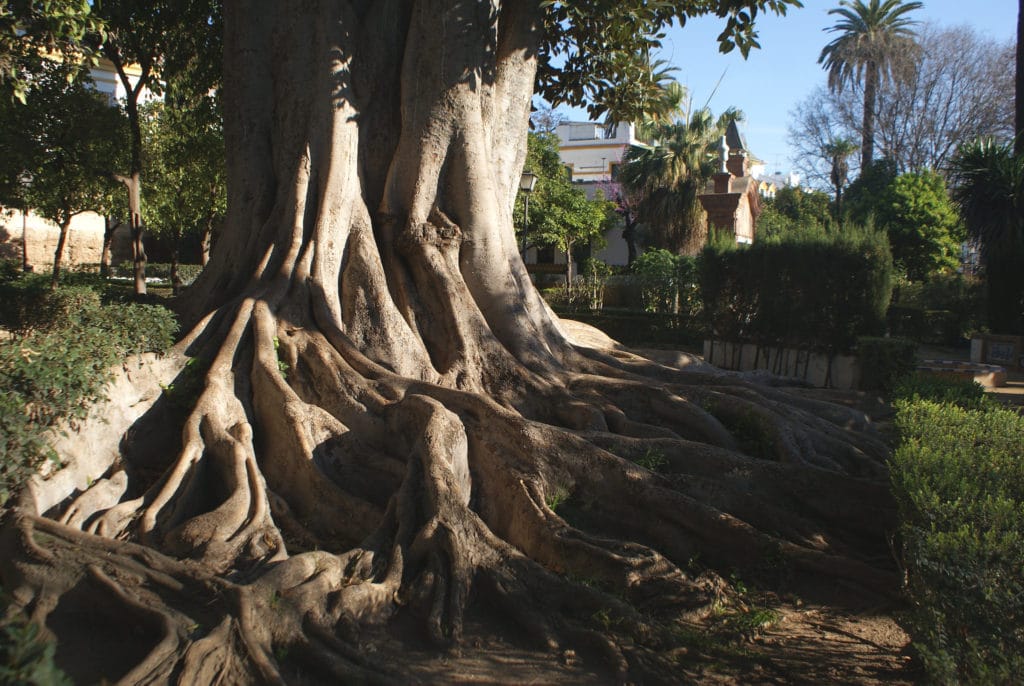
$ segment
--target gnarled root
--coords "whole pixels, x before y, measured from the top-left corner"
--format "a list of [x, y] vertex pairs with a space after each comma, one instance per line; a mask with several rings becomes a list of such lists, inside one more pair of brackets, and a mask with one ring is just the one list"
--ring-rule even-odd
[[[843, 578], [887, 594], [897, 583], [883, 556], [893, 508], [883, 480], [884, 447], [845, 412], [777, 390], [652, 368], [646, 383], [639, 364], [598, 376], [598, 365], [578, 359], [583, 372], [554, 383], [527, 372], [500, 403], [476, 390], [401, 376], [361, 356], [339, 330], [306, 328], [267, 297], [240, 301], [232, 318], [218, 318], [226, 334], [212, 353], [204, 386], [184, 423], [180, 450], [163, 475], [140, 491], [124, 471], [100, 480], [64, 507], [59, 523], [19, 513], [8, 518], [3, 546], [12, 553], [0, 571], [21, 605], [64, 642], [74, 618], [97, 597], [146, 630], [127, 659], [98, 671], [67, 647], [57, 657], [80, 675], [136, 683], [188, 677], [205, 683], [290, 682], [302, 666], [324, 679], [404, 680], [410, 675], [361, 649], [370, 641], [387, 642], [392, 627], [415, 619], [432, 645], [458, 650], [470, 616], [477, 622], [484, 607], [539, 649], [601, 655], [620, 680], [637, 678], [646, 661], [639, 656], [664, 617], [700, 622], [722, 591], [715, 569], [757, 578], [768, 562], [794, 570]], [[549, 410], [536, 412], [538, 396]]]

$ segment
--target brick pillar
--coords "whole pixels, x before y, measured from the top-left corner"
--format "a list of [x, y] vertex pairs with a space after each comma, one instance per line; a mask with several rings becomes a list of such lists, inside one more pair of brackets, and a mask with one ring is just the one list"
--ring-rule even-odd
[[729, 189], [730, 181], [733, 175], [727, 172], [722, 172], [714, 175], [713, 179], [714, 181], [714, 193], [719, 194], [730, 193]]

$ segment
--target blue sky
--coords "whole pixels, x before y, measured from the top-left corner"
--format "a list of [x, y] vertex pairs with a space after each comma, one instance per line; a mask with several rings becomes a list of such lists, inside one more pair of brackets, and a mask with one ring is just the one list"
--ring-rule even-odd
[[[738, 53], [726, 55], [718, 54], [716, 39], [723, 23], [713, 16], [692, 20], [683, 28], [674, 27], [668, 31], [661, 57], [678, 69], [674, 77], [688, 87], [697, 104], [702, 105], [712, 93], [718, 80], [722, 79], [709, 104], [716, 113], [733, 105], [744, 111], [748, 118], [742, 126], [751, 152], [766, 162], [770, 171], [789, 171], [792, 166], [786, 136], [788, 114], [818, 86], [825, 83], [825, 73], [816, 62], [821, 49], [832, 37], [824, 30], [835, 23], [836, 17], [828, 15], [828, 10], [838, 5], [838, 0], [804, 0], [804, 8], [791, 10], [785, 17], [763, 16], [758, 21], [761, 50], [752, 50], [746, 62]], [[1003, 41], [1015, 40], [1018, 3], [1014, 0], [924, 0], [922, 9], [910, 14], [920, 21], [945, 26], [968, 25], [984, 36]], [[584, 111], [563, 110], [573, 120], [587, 119]]]

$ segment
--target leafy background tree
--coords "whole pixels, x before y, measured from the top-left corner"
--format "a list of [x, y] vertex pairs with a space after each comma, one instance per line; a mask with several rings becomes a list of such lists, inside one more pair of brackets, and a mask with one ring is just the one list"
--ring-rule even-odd
[[968, 142], [961, 147], [953, 161], [952, 172], [953, 197], [958, 205], [969, 235], [980, 243], [985, 275], [989, 325], [994, 333], [1024, 334], [1024, 206], [1024, 156], [1014, 154], [1013, 143], [1001, 143], [989, 138]]
[[[527, 158], [524, 168], [538, 175], [537, 184], [529, 199], [529, 226], [526, 240], [529, 247], [554, 247], [565, 253], [567, 266], [567, 284], [571, 284], [575, 248], [595, 242], [604, 244], [603, 234], [610, 226], [614, 206], [599, 189], [593, 199], [588, 199], [584, 190], [571, 182], [559, 155], [559, 138], [553, 133], [529, 133]], [[525, 206], [521, 191], [514, 208], [514, 222], [521, 232], [525, 222]]]
[[888, 185], [876, 206], [876, 225], [888, 235], [896, 268], [912, 281], [925, 281], [934, 276], [954, 273], [960, 265], [960, 244], [966, 238], [958, 213], [947, 192], [944, 179], [936, 172], [926, 172], [900, 174]]
[[86, 76], [58, 62], [47, 59], [38, 59], [24, 64], [24, 80], [29, 84], [24, 104], [10, 97], [0, 98], [0, 136], [11, 145], [2, 160], [5, 179], [17, 179], [24, 170], [30, 172], [34, 181], [27, 187], [18, 184], [6, 187], [6, 192], [19, 194], [11, 204], [31, 207], [35, 212], [59, 225], [59, 236], [53, 261], [52, 288], [57, 287], [68, 230], [73, 216], [86, 211], [104, 212], [109, 190], [108, 172], [119, 160], [121, 151], [116, 142], [117, 134], [124, 129], [124, 120], [118, 109], [110, 106], [94, 89]]
[[[138, 295], [146, 293], [145, 270], [146, 255], [143, 240], [144, 219], [142, 214], [143, 136], [140, 109], [144, 92], [159, 96], [166, 91], [178, 97], [201, 95], [219, 83], [220, 22], [220, 3], [212, 0], [192, 0], [188, 2], [127, 0], [106, 0], [94, 6], [94, 13], [104, 29], [91, 34], [92, 46], [112, 63], [126, 95], [122, 104], [127, 115], [128, 124], [126, 140], [128, 153], [127, 165], [113, 176], [124, 185], [128, 202], [128, 223], [131, 228], [135, 291]], [[138, 74], [129, 74], [131, 66]]]
[[718, 169], [717, 146], [730, 121], [743, 119], [740, 112], [730, 109], [716, 119], [708, 108], [700, 108], [667, 123], [652, 122], [647, 126], [654, 143], [649, 146], [631, 146], [626, 153], [619, 171], [619, 182], [639, 199], [637, 210], [639, 219], [649, 227], [648, 241], [651, 246], [665, 249], [678, 254], [695, 255], [703, 248], [708, 236], [707, 216], [699, 200], [712, 176]]
[[0, 79], [10, 96], [24, 104], [30, 82], [21, 66], [25, 60], [58, 55], [68, 67], [76, 72], [95, 63], [96, 58], [87, 36], [102, 33], [102, 24], [92, 12], [92, 3], [88, 0], [9, 0], [0, 7]]
[[144, 195], [149, 215], [148, 227], [152, 233], [169, 239], [171, 246], [171, 280], [176, 293], [181, 285], [178, 269], [181, 241], [187, 234], [200, 238], [203, 265], [208, 254], [214, 227], [223, 218], [226, 206], [223, 132], [215, 101], [209, 97], [196, 106], [185, 109], [155, 103], [144, 111], [145, 174], [150, 181], [146, 186]]

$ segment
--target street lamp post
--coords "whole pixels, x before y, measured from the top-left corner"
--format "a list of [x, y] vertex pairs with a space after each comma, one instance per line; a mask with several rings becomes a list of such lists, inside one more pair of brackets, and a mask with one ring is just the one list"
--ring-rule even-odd
[[527, 239], [529, 223], [529, 201], [530, 195], [533, 191], [538, 177], [530, 171], [527, 170], [522, 173], [519, 185], [520, 192], [522, 190], [524, 201], [524, 220], [522, 244], [522, 257], [524, 264], [526, 261], [527, 243]]
[[32, 271], [28, 260], [27, 241], [27, 221], [28, 205], [27, 194], [31, 187], [34, 180], [33, 175], [25, 169], [19, 177], [19, 181], [24, 191], [23, 196], [23, 221], [22, 244], [22, 250], [23, 272]]

